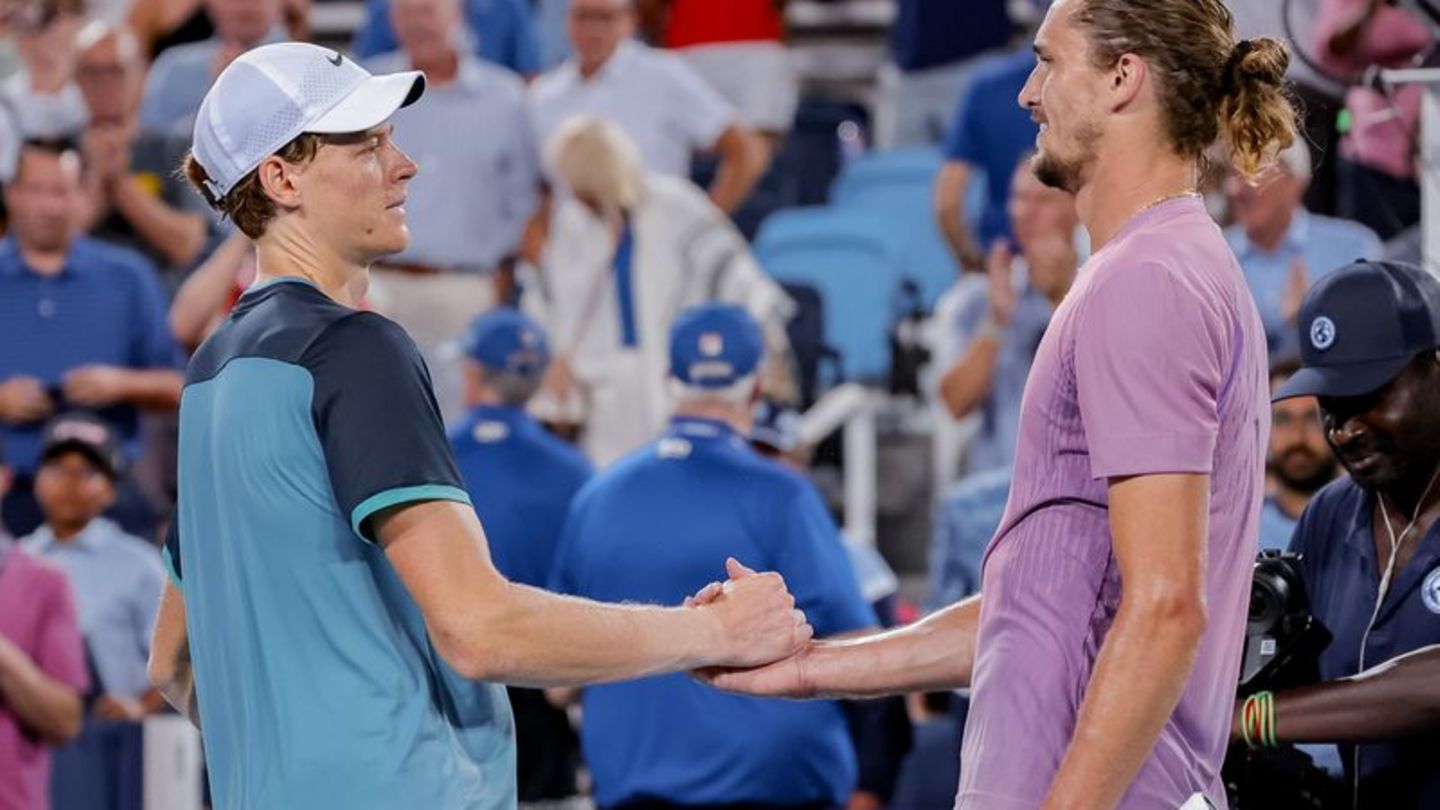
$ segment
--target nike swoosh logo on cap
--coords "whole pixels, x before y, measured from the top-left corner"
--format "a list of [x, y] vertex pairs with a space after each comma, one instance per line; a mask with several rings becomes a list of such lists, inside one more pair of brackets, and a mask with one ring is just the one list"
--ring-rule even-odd
[[328, 58], [328, 61], [333, 65], [338, 67], [342, 65], [343, 59], [341, 52], [335, 51], [333, 58]]

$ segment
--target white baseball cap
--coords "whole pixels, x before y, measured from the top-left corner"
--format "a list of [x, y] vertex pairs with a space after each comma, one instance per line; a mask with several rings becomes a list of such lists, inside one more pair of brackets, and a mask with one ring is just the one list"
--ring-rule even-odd
[[224, 69], [203, 99], [194, 125], [193, 155], [210, 178], [205, 190], [212, 203], [218, 202], [242, 179], [266, 159], [302, 133], [337, 134], [360, 132], [381, 124], [401, 108], [419, 100], [426, 84], [422, 73], [414, 70], [376, 77], [338, 52], [306, 43], [290, 42], [263, 45], [244, 53]]

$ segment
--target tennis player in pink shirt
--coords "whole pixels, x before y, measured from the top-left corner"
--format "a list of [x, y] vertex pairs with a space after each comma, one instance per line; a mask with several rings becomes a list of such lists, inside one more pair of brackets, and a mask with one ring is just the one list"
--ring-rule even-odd
[[1243, 275], [1196, 190], [1204, 161], [1214, 145], [1245, 174], [1257, 175], [1294, 136], [1294, 112], [1279, 90], [1289, 57], [1281, 44], [1269, 39], [1235, 42], [1229, 13], [1219, 0], [1056, 0], [1037, 35], [1038, 65], [1018, 99], [1041, 125], [1033, 168], [1043, 182], [1072, 192], [1094, 249], [1040, 343], [1023, 399], [1012, 490], [1004, 519], [985, 556], [981, 594], [901, 630], [854, 640], [813, 643], [791, 659], [756, 670], [702, 673], [723, 690], [786, 696], [867, 696], [969, 686], [973, 698], [964, 737], [957, 808], [968, 810], [1225, 807], [1219, 772], [1228, 739], [1257, 540], [1269, 415], [1265, 336]]

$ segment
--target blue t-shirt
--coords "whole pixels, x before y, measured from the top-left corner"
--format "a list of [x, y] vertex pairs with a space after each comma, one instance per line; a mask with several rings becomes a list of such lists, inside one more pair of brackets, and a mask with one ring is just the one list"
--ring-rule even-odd
[[547, 587], [567, 512], [574, 496], [594, 472], [589, 462], [574, 448], [553, 435], [520, 409], [497, 406], [478, 406], [449, 434], [459, 468], [484, 529], [495, 567], [510, 580], [537, 587]]
[[980, 220], [980, 239], [988, 247], [995, 239], [1011, 236], [1007, 205], [1013, 174], [1022, 156], [1033, 148], [1039, 129], [1027, 110], [1019, 105], [1018, 96], [1037, 62], [1033, 51], [1028, 44], [1024, 49], [988, 60], [974, 70], [970, 85], [961, 97], [944, 148], [947, 159], [966, 163], [983, 170], [986, 187], [986, 204]]
[[[1375, 498], [1347, 476], [1324, 487], [1308, 504], [1297, 525], [1290, 550], [1303, 555], [1302, 568], [1314, 615], [1332, 632], [1333, 640], [1320, 656], [1319, 668], [1322, 681], [1350, 676], [1408, 652], [1440, 642], [1440, 523], [1430, 529], [1405, 567], [1397, 570], [1365, 644], [1365, 660], [1361, 666], [1360, 651], [1378, 596], [1380, 579], [1386, 560], [1377, 561], [1373, 525]], [[1393, 808], [1440, 807], [1440, 733], [1393, 742], [1359, 745], [1360, 807]], [[1339, 745], [1341, 759], [1350, 778], [1354, 779], [1355, 745]], [[1398, 533], [1408, 521], [1408, 516], [1392, 515]]]
[[[809, 481], [753, 452], [743, 438], [723, 423], [679, 417], [659, 440], [620, 461], [584, 487], [573, 503], [552, 581], [555, 590], [601, 600], [676, 605], [710, 581], [725, 579], [724, 559], [731, 555], [755, 569], [779, 571], [820, 637], [875, 626], [876, 617], [861, 595], [837, 529]], [[582, 742], [601, 808], [647, 799], [697, 805], [751, 802], [764, 804], [843, 803], [856, 783], [856, 760], [843, 713], [834, 701], [786, 702], [725, 694], [678, 674], [586, 688]]]
[[1267, 497], [1262, 507], [1260, 515], [1259, 546], [1260, 550], [1285, 550], [1290, 547], [1297, 521], [1283, 512], [1274, 497]]
[[[475, 53], [481, 58], [525, 75], [536, 74], [543, 69], [531, 10], [525, 0], [464, 0], [464, 19], [474, 39]], [[390, 21], [391, 0], [368, 0], [365, 9], [365, 18], [355, 33], [352, 49], [358, 61], [401, 48]]]
[[[58, 275], [45, 277], [27, 268], [13, 236], [0, 240], [0, 336], [0, 382], [21, 374], [39, 379], [60, 413], [73, 407], [65, 402], [61, 383], [67, 371], [95, 363], [133, 369], [179, 369], [184, 360], [169, 331], [166, 302], [155, 268], [143, 255], [86, 237], [76, 238]], [[38, 466], [43, 422], [13, 426], [0, 421], [0, 437], [6, 462], [21, 474], [32, 474]], [[131, 459], [139, 454], [139, 414], [129, 405], [116, 405], [97, 412], [114, 428]]]
[[342, 307], [307, 282], [289, 278], [252, 288], [191, 360], [180, 410], [178, 513], [164, 552], [174, 581], [183, 590], [207, 762], [216, 810], [426, 807], [450, 810], [515, 806], [513, 725], [504, 687], [463, 681], [440, 660], [426, 633], [423, 616], [372, 535], [367, 519], [387, 507], [428, 500], [468, 502], [443, 429], [426, 370], [413, 343], [398, 325], [372, 313]]
[[992, 49], [1001, 47], [1010, 39], [1012, 27], [1007, 8], [1008, 0], [899, 0], [891, 33], [892, 59], [897, 66], [908, 72], [952, 64]]

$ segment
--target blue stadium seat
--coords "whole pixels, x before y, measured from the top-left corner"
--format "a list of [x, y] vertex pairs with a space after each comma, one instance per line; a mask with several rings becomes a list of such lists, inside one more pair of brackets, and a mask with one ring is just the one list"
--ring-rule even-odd
[[825, 313], [825, 342], [839, 350], [847, 376], [864, 381], [882, 380], [890, 368], [889, 329], [894, 318], [894, 300], [902, 278], [904, 255], [903, 235], [891, 225], [861, 208], [810, 207], [781, 210], [767, 219], [760, 229], [754, 246], [757, 257], [770, 274], [780, 282], [810, 285], [823, 297]]

